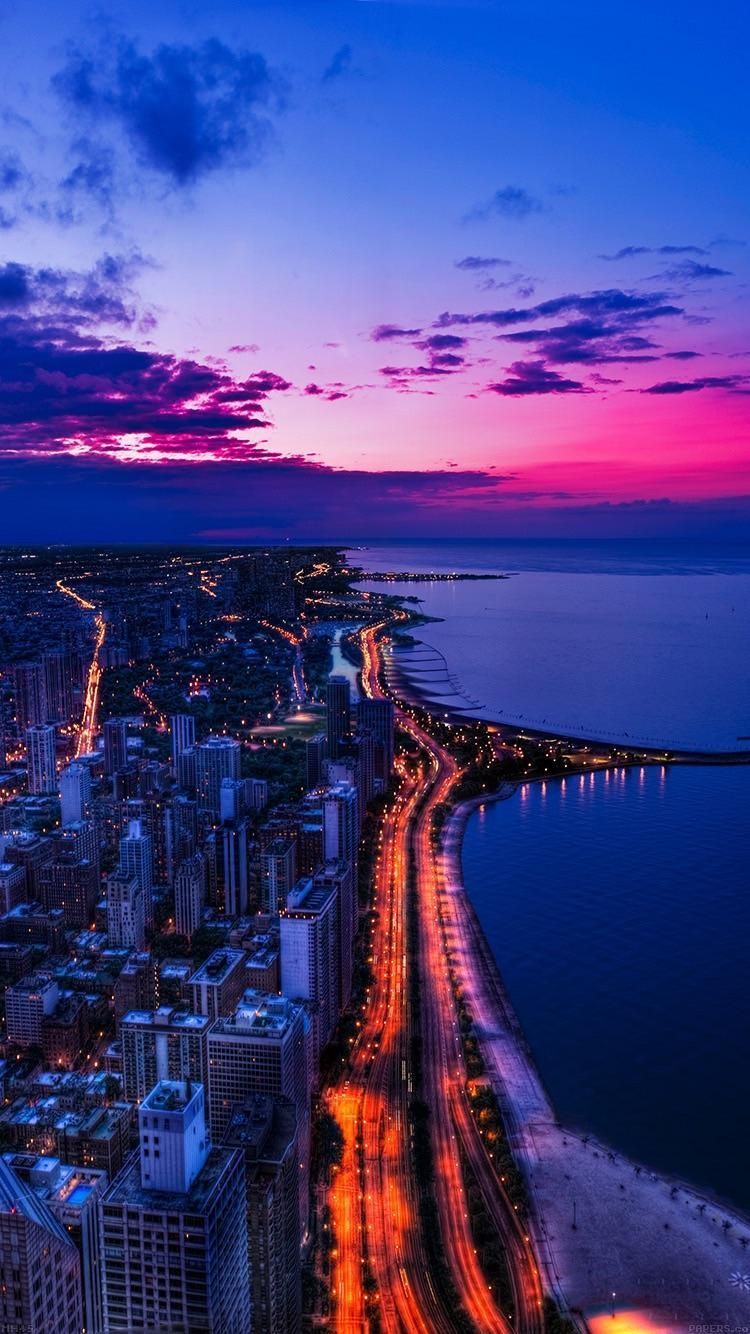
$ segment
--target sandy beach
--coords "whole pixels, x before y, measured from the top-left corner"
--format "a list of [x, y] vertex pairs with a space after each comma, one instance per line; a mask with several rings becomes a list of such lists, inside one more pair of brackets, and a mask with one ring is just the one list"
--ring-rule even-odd
[[689, 1186], [627, 1159], [614, 1148], [559, 1125], [462, 879], [461, 846], [466, 822], [478, 801], [460, 805], [446, 825], [442, 847], [443, 903], [451, 960], [472, 1013], [487, 1076], [501, 1104], [514, 1153], [524, 1173], [529, 1191], [533, 1236], [549, 1289], [562, 1307], [577, 1318], [581, 1328], [668, 1332], [716, 1330], [733, 1334], [750, 1328], [750, 1219]]

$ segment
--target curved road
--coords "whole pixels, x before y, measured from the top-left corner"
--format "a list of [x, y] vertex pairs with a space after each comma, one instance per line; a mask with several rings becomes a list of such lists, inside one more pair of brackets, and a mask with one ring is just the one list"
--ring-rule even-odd
[[[441, 870], [431, 842], [432, 817], [460, 777], [455, 760], [406, 714], [398, 709], [397, 720], [417, 745], [418, 759], [399, 764], [400, 790], [383, 817], [374, 886], [375, 922], [371, 945], [375, 977], [366, 1012], [345, 1073], [328, 1094], [328, 1104], [344, 1132], [344, 1156], [329, 1198], [337, 1246], [333, 1254], [334, 1326], [344, 1334], [369, 1330], [368, 1308], [377, 1312], [380, 1329], [398, 1334], [449, 1334], [457, 1328], [457, 1304], [481, 1334], [518, 1329], [534, 1334], [543, 1331], [542, 1294], [533, 1251], [501, 1186], [470, 1111], [466, 1094], [466, 1075], [441, 923]], [[451, 1301], [434, 1277], [414, 1176], [409, 1107], [413, 1095], [412, 1040], [416, 1035], [422, 1039], [422, 1093], [430, 1111], [429, 1121], [434, 1167], [434, 1185], [443, 1249], [457, 1297]], [[506, 1255], [515, 1304], [515, 1319], [500, 1310], [480, 1265], [472, 1235], [461, 1156], [470, 1167]], [[381, 697], [377, 635], [391, 623], [387, 619], [360, 632], [363, 688], [371, 697]], [[410, 869], [415, 876], [418, 901], [418, 959], [410, 958], [408, 934], [408, 885]], [[420, 1014], [415, 1018], [409, 1001], [409, 967], [419, 968]]]

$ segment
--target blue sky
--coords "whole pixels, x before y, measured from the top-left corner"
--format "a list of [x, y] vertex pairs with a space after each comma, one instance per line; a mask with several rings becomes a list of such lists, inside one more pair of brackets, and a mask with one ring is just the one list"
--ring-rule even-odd
[[748, 337], [747, 12], [739, 6], [612, 4], [399, 3], [395, 0], [286, 4], [175, 4], [23, 6], [0, 16], [6, 74], [0, 105], [0, 316], [7, 357], [0, 367], [0, 478], [12, 540], [67, 539], [81, 495], [91, 524], [117, 536], [291, 535], [336, 537], [345, 480], [362, 500], [362, 534], [450, 531], [500, 534], [739, 531], [745, 527], [748, 494]]

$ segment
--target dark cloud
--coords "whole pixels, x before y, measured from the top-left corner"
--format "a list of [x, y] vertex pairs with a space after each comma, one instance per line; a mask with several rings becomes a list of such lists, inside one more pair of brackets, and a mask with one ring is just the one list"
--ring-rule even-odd
[[546, 367], [541, 359], [527, 362], [519, 361], [510, 365], [507, 379], [489, 385], [488, 389], [502, 396], [519, 397], [539, 395], [579, 393], [591, 392], [582, 382], [566, 378]]
[[668, 381], [657, 383], [635, 392], [656, 395], [677, 395], [709, 389], [727, 390], [744, 393], [750, 392], [750, 377], [741, 375], [728, 375], [726, 376], [708, 376], [695, 379], [691, 381]]
[[441, 352], [450, 349], [455, 349], [465, 347], [468, 341], [465, 337], [453, 334], [437, 333], [439, 334], [433, 334], [415, 344], [420, 350]]
[[137, 251], [127, 255], [103, 255], [89, 271], [76, 271], [45, 267], [34, 268], [11, 261], [0, 268], [0, 310], [21, 312], [30, 309], [35, 320], [62, 322], [67, 329], [103, 324], [127, 326], [151, 324], [150, 314], [142, 310], [132, 290], [133, 280], [148, 262]]
[[0, 193], [11, 193], [17, 191], [28, 179], [28, 175], [19, 157], [14, 153], [6, 151], [0, 151]]
[[247, 353], [255, 354], [260, 350], [258, 344], [251, 343], [249, 344], [234, 344], [229, 347], [228, 352], [238, 354]]
[[494, 257], [485, 257], [469, 255], [460, 260], [455, 262], [455, 267], [460, 270], [469, 271], [481, 271], [486, 270], [500, 266], [508, 266], [512, 263], [509, 259]]
[[637, 256], [654, 254], [666, 256], [693, 255], [703, 256], [708, 253], [705, 248], [694, 245], [679, 245], [667, 244], [656, 247], [652, 247], [640, 245], [629, 245], [624, 247], [612, 254], [600, 254], [598, 258], [608, 261], [616, 261]]
[[687, 281], [695, 281], [732, 276], [731, 272], [710, 264], [697, 262], [693, 260], [687, 260], [673, 266], [657, 276], [674, 282]]
[[[575, 364], [637, 363], [659, 360], [660, 346], [648, 335], [649, 327], [662, 319], [681, 316], [685, 313], [661, 292], [647, 294], [608, 289], [584, 294], [569, 294], [528, 307], [509, 307], [469, 314], [444, 312], [435, 323], [435, 327], [444, 328], [459, 325], [482, 325], [505, 331], [495, 336], [501, 340], [527, 348], [548, 363]], [[543, 327], [529, 327], [557, 316], [570, 317]]]
[[136, 437], [139, 455], [184, 458], [248, 458], [254, 449], [245, 433], [269, 426], [263, 405], [270, 394], [291, 388], [289, 380], [265, 370], [238, 382], [224, 370], [193, 361], [122, 344], [107, 344], [93, 335], [79, 338], [57, 327], [44, 330], [18, 316], [0, 319], [0, 454], [53, 456], [56, 452], [126, 457]]
[[421, 334], [422, 330], [418, 328], [405, 328], [401, 326], [393, 324], [380, 324], [371, 331], [370, 337], [372, 341], [377, 342], [405, 339], [417, 336]]
[[69, 201], [81, 196], [94, 200], [101, 207], [111, 213], [115, 184], [115, 174], [114, 155], [108, 147], [84, 137], [75, 141], [71, 149], [76, 160], [70, 171], [59, 183], [64, 199]]
[[330, 402], [337, 401], [349, 397], [348, 392], [340, 382], [332, 385], [323, 386], [315, 382], [311, 382], [306, 385], [303, 391], [304, 395], [314, 397], [319, 397]]
[[495, 191], [489, 199], [472, 209], [465, 217], [464, 221], [481, 221], [496, 216], [517, 220], [522, 220], [542, 210], [543, 206], [540, 200], [531, 195], [527, 190], [519, 186], [509, 185]]
[[352, 71], [353, 52], [350, 44], [345, 44], [336, 51], [322, 75], [322, 81], [325, 83], [333, 81]]
[[141, 161], [182, 187], [221, 167], [252, 164], [262, 155], [270, 136], [269, 112], [280, 104], [281, 85], [261, 54], [244, 50], [234, 51], [216, 38], [195, 46], [161, 44], [152, 55], [143, 54], [133, 41], [121, 39], [95, 57], [75, 50], [54, 80], [55, 88], [77, 115], [86, 114], [99, 125], [106, 119], [120, 126]]

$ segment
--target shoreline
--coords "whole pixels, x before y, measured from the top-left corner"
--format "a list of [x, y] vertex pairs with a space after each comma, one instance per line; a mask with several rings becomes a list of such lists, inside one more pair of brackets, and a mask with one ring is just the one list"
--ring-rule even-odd
[[[666, 762], [714, 765], [750, 765], [750, 747], [725, 748], [679, 746], [662, 738], [645, 741], [615, 734], [594, 735], [585, 730], [543, 725], [545, 720], [531, 720], [527, 723], [517, 719], [488, 716], [486, 711], [488, 707], [466, 697], [468, 707], [442, 706], [440, 692], [429, 694], [421, 681], [415, 681], [406, 664], [396, 657], [397, 643], [392, 643], [392, 654], [383, 661], [384, 674], [393, 692], [409, 706], [422, 708], [427, 712], [442, 711], [457, 725], [474, 721], [500, 729], [510, 739], [524, 737], [615, 750]], [[435, 683], [452, 687], [445, 697], [454, 698], [462, 696], [454, 687], [448, 662], [442, 652], [426, 642], [414, 637], [414, 647], [423, 646], [443, 662], [443, 680]], [[403, 628], [410, 634], [426, 622], [441, 621], [442, 617], [430, 617], [420, 620], [415, 618], [414, 627], [408, 624]], [[737, 740], [746, 741], [748, 737], [738, 736]]]
[[482, 804], [503, 799], [499, 792], [458, 803], [447, 819], [440, 842], [443, 903], [451, 944], [451, 959], [474, 1019], [474, 1029], [488, 1080], [500, 1102], [510, 1146], [526, 1181], [530, 1202], [529, 1223], [547, 1286], [562, 1308], [591, 1328], [606, 1314], [608, 1328], [612, 1328], [612, 1292], [619, 1311], [639, 1312], [642, 1330], [680, 1331], [699, 1323], [750, 1324], [750, 1217], [689, 1183], [632, 1160], [593, 1135], [560, 1125], [503, 982], [501, 971], [463, 881], [461, 851], [468, 820]]

